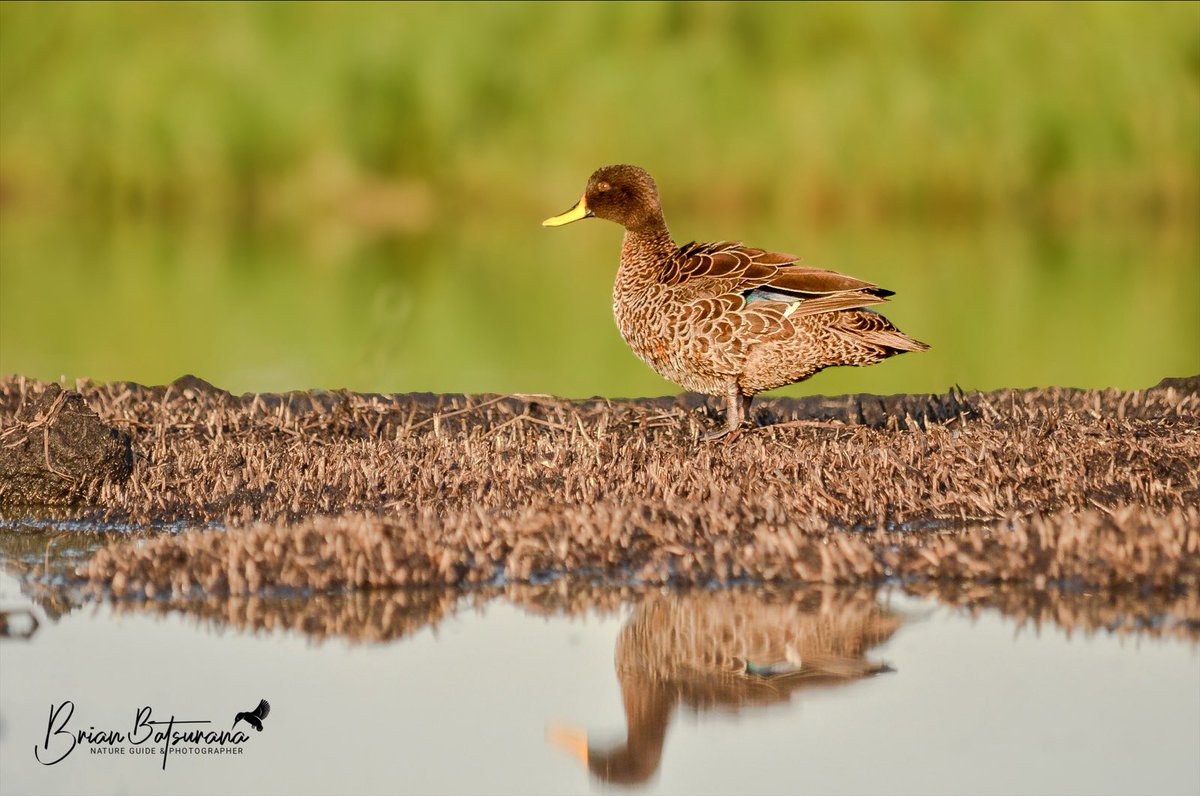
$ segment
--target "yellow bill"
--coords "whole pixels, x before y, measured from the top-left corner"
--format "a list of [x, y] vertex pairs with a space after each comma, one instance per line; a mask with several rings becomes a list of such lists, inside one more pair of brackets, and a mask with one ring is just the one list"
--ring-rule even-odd
[[560, 226], [589, 217], [592, 215], [586, 204], [586, 197], [582, 197], [574, 207], [562, 214], [547, 219], [542, 222], [542, 226]]
[[589, 761], [589, 753], [586, 732], [579, 728], [562, 725], [552, 722], [547, 728], [546, 737], [547, 741], [563, 749], [582, 762], [585, 767]]

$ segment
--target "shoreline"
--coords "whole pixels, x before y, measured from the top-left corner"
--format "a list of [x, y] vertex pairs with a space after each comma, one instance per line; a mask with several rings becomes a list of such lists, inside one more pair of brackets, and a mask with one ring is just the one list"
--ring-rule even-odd
[[93, 591], [121, 595], [252, 594], [271, 587], [319, 592], [364, 588], [529, 583], [574, 575], [624, 579], [636, 585], [765, 583], [1000, 582], [1172, 591], [1196, 589], [1200, 580], [1200, 378], [1173, 379], [1139, 391], [1047, 389], [920, 395], [761, 399], [755, 413], [766, 425], [723, 445], [695, 439], [718, 420], [701, 397], [569, 401], [543, 396], [370, 395], [329, 392], [234, 396], [190, 376], [165, 387], [82, 383], [78, 392], [19, 377], [0, 379], [0, 511], [117, 523], [219, 523], [224, 527], [113, 540], [76, 573]]

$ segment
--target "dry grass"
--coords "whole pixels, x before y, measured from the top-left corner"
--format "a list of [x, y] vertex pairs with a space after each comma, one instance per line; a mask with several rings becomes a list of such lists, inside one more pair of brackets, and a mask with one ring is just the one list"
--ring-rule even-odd
[[[807, 527], [856, 527], [927, 521], [990, 521], [1059, 510], [1112, 509], [1125, 503], [1163, 510], [1200, 503], [1200, 401], [1196, 380], [1142, 392], [1033, 390], [964, 395], [826, 398], [763, 400], [758, 415], [775, 423], [722, 446], [700, 443], [695, 437], [715, 421], [702, 403], [681, 399], [569, 402], [546, 397], [425, 395], [383, 396], [330, 393], [232, 396], [193, 380], [153, 389], [124, 384], [82, 385], [82, 396], [103, 421], [132, 436], [133, 476], [79, 486], [80, 511], [143, 523], [175, 520], [247, 522], [359, 511], [414, 518], [437, 513], [451, 525], [467, 520], [490, 525], [516, 513], [576, 506], [618, 515], [641, 503], [674, 514], [711, 504], [713, 526], [771, 520], [781, 514]], [[0, 382], [0, 435], [19, 422], [18, 406], [36, 401], [48, 385], [12, 377]], [[0, 483], [0, 507], [18, 502], [6, 483]]]
[[1018, 629], [1031, 628], [1037, 634], [1045, 628], [1061, 628], [1070, 636], [1079, 633], [1083, 635], [1114, 634], [1122, 636], [1200, 640], [1200, 592], [1193, 588], [1170, 593], [1132, 590], [1045, 589], [1033, 588], [1026, 584], [989, 584], [929, 582], [909, 585], [908, 590], [922, 596], [933, 596], [974, 616], [993, 610], [1015, 621]]
[[[183, 615], [203, 627], [219, 631], [230, 629], [252, 633], [292, 633], [318, 643], [335, 639], [367, 644], [388, 642], [409, 637], [427, 627], [436, 632], [442, 622], [465, 608], [479, 610], [500, 596], [530, 614], [542, 617], [616, 615], [624, 605], [640, 604], [654, 588], [603, 584], [565, 578], [543, 585], [511, 584], [466, 592], [442, 589], [359, 590], [352, 593], [285, 597], [267, 595], [176, 597], [159, 600], [113, 600], [112, 609], [123, 615]], [[913, 594], [931, 596], [975, 617], [991, 609], [1036, 632], [1058, 627], [1070, 635], [1114, 634], [1131, 637], [1200, 640], [1200, 591], [1186, 590], [1175, 594], [1035, 588], [1028, 584], [993, 584], [925, 582], [904, 587]], [[694, 603], [720, 602], [722, 594], [734, 593], [742, 596], [729, 598], [748, 611], [761, 604], [793, 604], [809, 611], [822, 611], [836, 621], [847, 602], [870, 603], [887, 595], [870, 586], [840, 587], [817, 585], [782, 587], [763, 585], [734, 587], [727, 590], [685, 589], [670, 592]], [[60, 589], [39, 593], [34, 599], [46, 614], [46, 600], [51, 594], [70, 598], [71, 609], [81, 604], [80, 597]]]
[[453, 590], [433, 590], [358, 591], [352, 594], [331, 594], [289, 598], [250, 596], [210, 596], [179, 600], [114, 602], [114, 609], [120, 614], [152, 614], [163, 617], [178, 613], [191, 618], [199, 626], [216, 630], [231, 628], [256, 634], [294, 633], [316, 642], [332, 639], [345, 639], [360, 643], [379, 643], [407, 638], [426, 628], [437, 629], [441, 622], [459, 610], [463, 595]]
[[[897, 576], [946, 580], [1055, 582], [1168, 590], [1196, 584], [1200, 569], [1200, 399], [1195, 378], [1136, 392], [1049, 389], [990, 393], [762, 401], [757, 414], [776, 425], [745, 433], [730, 444], [704, 444], [695, 438], [715, 421], [706, 405], [691, 398], [571, 402], [535, 396], [384, 396], [331, 393], [232, 396], [192, 378], [154, 389], [127, 384], [77, 385], [100, 420], [130, 435], [135, 464], [129, 477], [79, 482], [76, 514], [135, 521], [224, 521], [230, 530], [185, 533], [101, 550], [85, 569], [90, 583], [122, 595], [250, 594], [276, 588], [321, 592], [353, 588], [533, 581], [561, 573], [617, 577], [634, 584], [760, 581], [866, 582]], [[45, 402], [49, 385], [16, 377], [0, 381], [0, 436], [30, 423], [19, 407]], [[9, 484], [0, 481], [0, 507], [17, 504]], [[961, 530], [915, 532], [925, 523]]]
[[1193, 507], [1159, 514], [1134, 507], [1111, 513], [1058, 514], [1019, 522], [1012, 527], [976, 527], [948, 532], [842, 532], [796, 523], [782, 515], [764, 523], [725, 505], [721, 527], [714, 527], [711, 504], [698, 504], [687, 512], [669, 512], [644, 504], [615, 512], [596, 507], [525, 511], [489, 524], [465, 514], [446, 519], [430, 514], [404, 519], [359, 515], [259, 524], [233, 531], [198, 531], [118, 544], [98, 551], [80, 572], [96, 589], [120, 596], [162, 597], [195, 594], [252, 594], [275, 589], [322, 592], [366, 588], [484, 585], [508, 581], [534, 582], [558, 575], [573, 574], [648, 584], [686, 585], [751, 581], [773, 582], [870, 583], [893, 577], [989, 583], [1008, 581], [1170, 591], [1200, 585], [1200, 510]]

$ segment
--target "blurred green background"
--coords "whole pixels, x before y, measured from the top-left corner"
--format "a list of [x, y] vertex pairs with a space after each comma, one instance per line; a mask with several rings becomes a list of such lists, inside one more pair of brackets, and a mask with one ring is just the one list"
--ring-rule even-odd
[[732, 238], [801, 255], [805, 262], [873, 280], [898, 292], [885, 313], [934, 349], [867, 368], [830, 370], [785, 393], [885, 392], [1042, 385], [1137, 387], [1200, 369], [1200, 4], [374, 4], [5, 4], [0, 5], [0, 372], [162, 383], [189, 371], [235, 391], [346, 387], [374, 391], [515, 391], [620, 396], [678, 392], [629, 353], [611, 321], [611, 291], [621, 232], [600, 220], [547, 231], [538, 222], [574, 203], [592, 169], [610, 162], [636, 162], [655, 174], [676, 240]]

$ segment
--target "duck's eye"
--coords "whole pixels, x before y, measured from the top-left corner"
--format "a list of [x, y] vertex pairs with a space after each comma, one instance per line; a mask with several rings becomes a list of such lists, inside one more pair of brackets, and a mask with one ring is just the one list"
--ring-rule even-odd
[[611, 185], [606, 181], [602, 181], [597, 184], [596, 188], [600, 192], [605, 192], [611, 189]]

